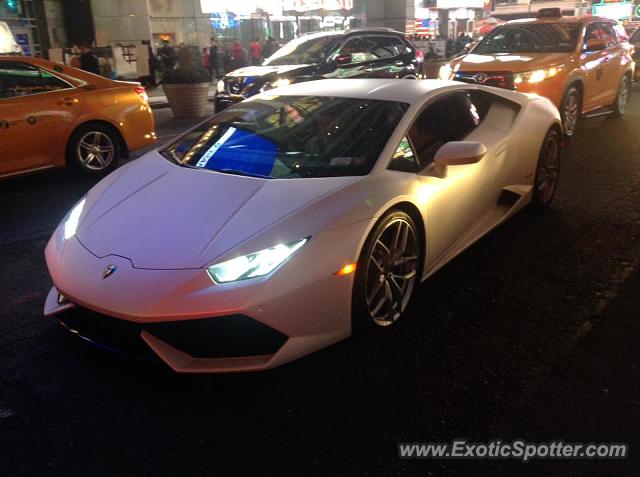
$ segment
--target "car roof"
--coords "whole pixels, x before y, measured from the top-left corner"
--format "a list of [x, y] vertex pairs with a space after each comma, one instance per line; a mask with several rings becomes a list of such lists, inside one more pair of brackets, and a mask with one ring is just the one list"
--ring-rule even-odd
[[368, 28], [359, 28], [344, 30], [337, 30], [325, 32], [314, 32], [306, 33], [297, 38], [301, 39], [318, 38], [328, 36], [344, 36], [368, 34], [390, 34], [405, 37], [404, 33], [389, 28], [381, 27], [372, 27]]
[[525, 18], [512, 20], [505, 23], [506, 25], [515, 24], [539, 24], [550, 23], [554, 24], [561, 23], [580, 23], [584, 25], [595, 22], [599, 22], [616, 23], [616, 21], [609, 18], [593, 16], [576, 17], [574, 16], [562, 16], [560, 17], [530, 18]]
[[454, 86], [461, 87], [462, 83], [450, 81], [434, 80], [390, 79], [371, 78], [363, 79], [351, 78], [349, 79], [327, 79], [297, 83], [264, 93], [265, 96], [280, 95], [295, 96], [299, 95], [320, 96], [332, 96], [394, 101], [412, 103], [428, 94], [438, 90], [449, 89]]

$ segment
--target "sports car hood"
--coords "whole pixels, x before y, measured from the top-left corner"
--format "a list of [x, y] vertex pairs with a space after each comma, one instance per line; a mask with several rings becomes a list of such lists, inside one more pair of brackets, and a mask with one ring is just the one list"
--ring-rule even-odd
[[359, 178], [293, 179], [273, 180], [248, 177], [180, 167], [171, 163], [154, 151], [118, 170], [100, 183], [87, 194], [85, 209], [75, 237], [95, 256], [117, 255], [130, 259], [136, 268], [157, 269], [176, 269], [201, 268], [223, 253], [295, 212], [301, 210], [323, 197], [354, 182]]
[[533, 53], [511, 54], [494, 54], [492, 55], [471, 53], [462, 57], [452, 61], [452, 66], [459, 65], [459, 71], [487, 72], [492, 71], [501, 71], [522, 72], [550, 66], [560, 64], [566, 61], [569, 55], [568, 53]]
[[274, 76], [278, 76], [293, 73], [294, 75], [300, 73], [306, 73], [312, 65], [301, 64], [299, 65], [284, 65], [262, 66], [251, 66], [238, 69], [231, 72], [226, 76], [235, 77], [253, 77]]

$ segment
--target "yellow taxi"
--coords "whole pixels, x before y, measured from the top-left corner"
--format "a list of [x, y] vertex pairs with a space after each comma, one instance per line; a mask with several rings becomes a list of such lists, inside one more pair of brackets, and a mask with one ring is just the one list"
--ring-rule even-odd
[[17, 56], [0, 56], [0, 144], [2, 151], [0, 158], [0, 179], [28, 172], [69, 165], [91, 175], [102, 175], [116, 167], [120, 158], [134, 150], [155, 142], [154, 120], [145, 90], [138, 83], [114, 81], [67, 66], [36, 58]]
[[511, 89], [526, 93], [536, 93], [551, 99], [560, 111], [566, 136], [574, 136], [578, 117], [610, 113], [620, 116], [624, 114], [631, 92], [634, 63], [632, 58], [633, 48], [629, 43], [625, 31], [615, 20], [590, 16], [586, 17], [562, 17], [559, 8], [540, 9], [538, 18], [513, 20], [495, 28], [478, 43], [468, 54], [454, 59], [440, 69], [440, 78]]

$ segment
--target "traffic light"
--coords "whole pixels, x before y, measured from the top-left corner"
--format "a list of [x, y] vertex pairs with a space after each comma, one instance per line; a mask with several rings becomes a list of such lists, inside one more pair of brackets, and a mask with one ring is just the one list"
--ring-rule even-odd
[[18, 10], [18, 0], [5, 0], [6, 8], [7, 11], [12, 13], [16, 13]]

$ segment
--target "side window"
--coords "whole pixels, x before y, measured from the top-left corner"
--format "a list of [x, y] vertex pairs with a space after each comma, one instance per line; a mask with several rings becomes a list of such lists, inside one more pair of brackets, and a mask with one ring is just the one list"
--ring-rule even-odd
[[447, 142], [462, 140], [481, 123], [481, 115], [468, 92], [460, 92], [452, 94], [429, 105], [418, 117], [410, 129], [408, 135], [417, 156], [421, 169], [431, 163], [438, 149]]
[[0, 99], [4, 99], [13, 97], [33, 94], [41, 91], [42, 85], [39, 70], [32, 66], [25, 63], [19, 62], [0, 61]]
[[400, 39], [392, 36], [379, 36], [370, 38], [374, 45], [372, 52], [374, 59], [392, 58], [400, 55], [404, 49], [404, 45]]
[[72, 88], [73, 86], [45, 71], [25, 63], [20, 62], [0, 61], [0, 99], [3, 99], [65, 89]]
[[45, 92], [54, 91], [73, 88], [73, 86], [66, 82], [58, 78], [47, 71], [43, 70], [40, 70], [40, 74], [42, 81], [43, 85], [43, 89]]
[[615, 46], [618, 42], [615, 32], [611, 24], [607, 23], [601, 23], [601, 29], [603, 38], [607, 43], [607, 47]]
[[372, 60], [373, 56], [371, 52], [375, 46], [375, 44], [365, 37], [356, 37], [348, 40], [340, 49], [338, 55], [350, 55], [351, 59], [350, 63], [359, 63]]
[[395, 152], [389, 165], [389, 169], [404, 172], [417, 172], [420, 170], [420, 166], [415, 155], [412, 147], [407, 136], [402, 138], [402, 139]]
[[587, 28], [585, 34], [583, 47], [586, 47], [588, 41], [593, 40], [601, 40], [606, 42], [607, 47], [611, 46], [616, 44], [615, 34], [613, 30], [610, 25], [603, 23], [590, 23]]

